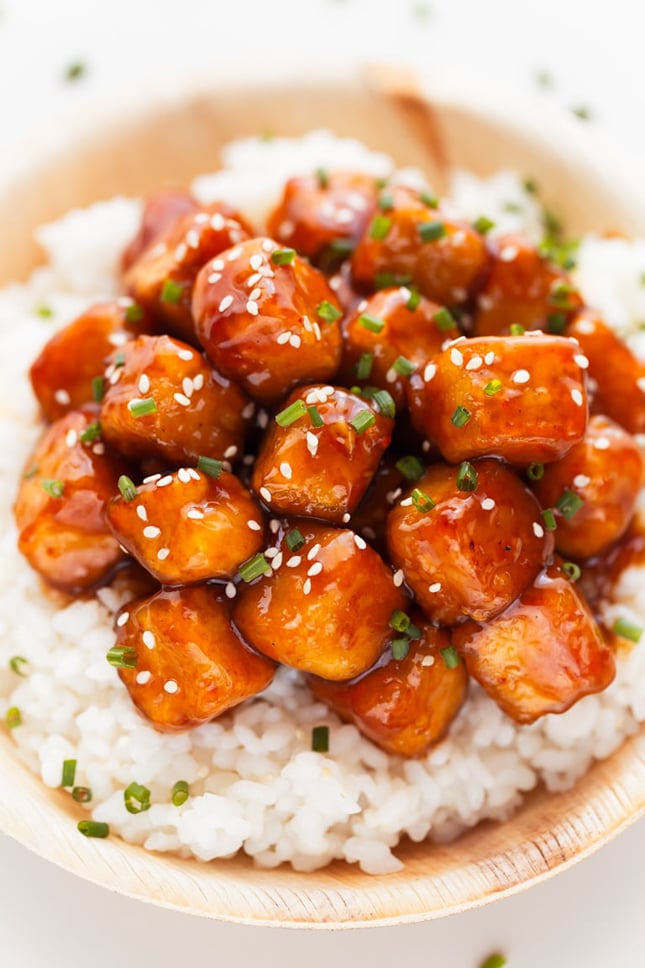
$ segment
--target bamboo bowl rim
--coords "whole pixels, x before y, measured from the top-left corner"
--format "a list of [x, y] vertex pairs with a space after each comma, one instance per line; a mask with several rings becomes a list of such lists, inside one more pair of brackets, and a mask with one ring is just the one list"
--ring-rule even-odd
[[[214, 146], [236, 135], [262, 131], [261, 118], [274, 117], [278, 133], [301, 133], [324, 125], [356, 136], [405, 159], [424, 164], [439, 185], [448, 166], [460, 159], [481, 173], [498, 168], [506, 147], [514, 155], [508, 167], [531, 164], [544, 181], [547, 195], [562, 204], [575, 226], [645, 234], [645, 198], [629, 170], [594, 133], [539, 102], [472, 90], [452, 77], [416, 74], [395, 65], [348, 68], [330, 75], [329, 66], [312, 70], [307, 83], [292, 65], [272, 74], [193, 78], [179, 87], [158, 87], [121, 106], [109, 103], [45, 133], [0, 162], [0, 282], [25, 276], [40, 258], [30, 233], [41, 222], [108, 194], [139, 192], [208, 168], [203, 161]], [[8, 734], [0, 730], [0, 829], [48, 860], [95, 883], [131, 897], [184, 912], [241, 923], [269, 926], [331, 928], [400, 924], [440, 917], [479, 906], [534, 885], [588, 856], [645, 813], [645, 725], [609, 758], [596, 763], [572, 790], [557, 795], [535, 790], [508, 823], [484, 822], [449, 845], [403, 843], [397, 853], [407, 865], [401, 873], [374, 878], [340, 861], [311, 874], [256, 869], [247, 857], [203, 863], [145, 851], [116, 837], [100, 842], [83, 839], [75, 828], [81, 814], [66, 793], [48, 789], [20, 763]], [[289, 109], [281, 113], [275, 102], [288, 91]], [[232, 119], [224, 103], [247, 112]], [[148, 180], [151, 157], [159, 162], [154, 179]], [[181, 137], [191, 134], [189, 154]], [[177, 138], [168, 136], [169, 119]]]

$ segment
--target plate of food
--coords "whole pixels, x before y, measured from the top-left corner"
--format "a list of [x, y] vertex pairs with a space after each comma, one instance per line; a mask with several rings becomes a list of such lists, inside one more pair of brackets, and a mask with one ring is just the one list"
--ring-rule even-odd
[[397, 923], [449, 914], [527, 887], [588, 854], [641, 814], [645, 804], [644, 436], [645, 432], [645, 205], [620, 168], [575, 121], [472, 97], [451, 82], [380, 69], [303, 85], [202, 84], [60, 132], [1, 173], [0, 432], [3, 608], [0, 614], [0, 828], [50, 860], [121, 893], [193, 913], [251, 923], [316, 926]]

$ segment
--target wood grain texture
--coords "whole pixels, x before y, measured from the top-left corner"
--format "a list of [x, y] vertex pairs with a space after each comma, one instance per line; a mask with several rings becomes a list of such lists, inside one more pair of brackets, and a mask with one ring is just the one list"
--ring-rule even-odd
[[[105, 108], [67, 128], [58, 129], [0, 166], [0, 282], [23, 278], [39, 259], [32, 229], [70, 208], [118, 193], [147, 193], [164, 185], [186, 183], [193, 175], [217, 167], [220, 145], [234, 137], [270, 130], [280, 134], [298, 134], [322, 126], [392, 153], [399, 162], [423, 165], [437, 189], [444, 187], [447, 169], [455, 163], [482, 174], [507, 166], [537, 178], [552, 203], [576, 231], [592, 228], [645, 233], [645, 207], [620, 165], [590, 133], [557, 114], [482, 98], [441, 77], [420, 80], [399, 69], [370, 68], [359, 74], [317, 83], [254, 86], [248, 79], [226, 85], [214, 79], [194, 83], [185, 91], [158, 91], [134, 105]], [[85, 840], [75, 828], [82, 813], [66, 793], [48, 790], [20, 763], [10, 737], [0, 733], [0, 828], [42, 856], [98, 884], [142, 900], [191, 913], [246, 923], [287, 926], [344, 927], [402, 923], [440, 917], [491, 901], [541, 881], [594, 851], [645, 811], [645, 729], [607, 760], [596, 764], [573, 790], [556, 796], [536, 790], [512, 820], [504, 824], [483, 823], [451, 845], [403, 844], [397, 852], [407, 865], [402, 873], [376, 878], [340, 862], [313, 874], [298, 874], [288, 869], [258, 871], [247, 858], [205, 864], [150, 853], [115, 838], [105, 841]]]

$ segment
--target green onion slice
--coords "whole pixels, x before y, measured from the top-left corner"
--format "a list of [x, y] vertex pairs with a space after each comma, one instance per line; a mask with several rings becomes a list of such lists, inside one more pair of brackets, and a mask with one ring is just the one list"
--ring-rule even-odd
[[184, 290], [183, 286], [170, 279], [166, 279], [163, 284], [161, 292], [161, 301], [170, 304], [175, 305], [179, 303], [181, 299]]
[[154, 398], [150, 397], [148, 398], [131, 400], [128, 404], [128, 408], [133, 417], [137, 418], [157, 412], [157, 406]]
[[478, 481], [478, 475], [473, 465], [467, 461], [461, 463], [457, 474], [456, 485], [458, 490], [466, 492], [471, 492], [476, 490]]
[[77, 828], [81, 834], [89, 838], [108, 838], [110, 831], [109, 825], [105, 823], [87, 820], [83, 820], [78, 823]]
[[8, 729], [13, 729], [21, 725], [22, 725], [22, 717], [19, 708], [14, 706], [8, 710], [5, 718], [5, 722]]
[[82, 786], [75, 786], [71, 792], [72, 797], [76, 802], [83, 803], [89, 803], [92, 799], [92, 792], [90, 788]]
[[105, 380], [103, 376], [97, 376], [92, 379], [92, 395], [94, 402], [99, 403], [103, 400], [105, 393]]
[[374, 240], [378, 241], [382, 241], [387, 237], [393, 221], [388, 217], [380, 214], [375, 216], [369, 229], [369, 237]]
[[137, 302], [132, 302], [127, 307], [125, 313], [125, 318], [127, 322], [132, 323], [140, 322], [144, 316], [143, 308]]
[[328, 323], [332, 323], [342, 316], [342, 312], [327, 300], [323, 300], [317, 307], [316, 312], [319, 318]]
[[553, 313], [548, 315], [547, 320], [547, 326], [549, 334], [560, 334], [564, 332], [568, 321], [565, 313]]
[[364, 313], [360, 315], [358, 322], [360, 326], [369, 331], [377, 334], [381, 332], [385, 325], [385, 321], [368, 313]]
[[413, 312], [419, 307], [421, 299], [421, 293], [416, 289], [411, 289], [409, 298], [406, 303], [406, 307], [409, 311]]
[[419, 223], [418, 228], [418, 233], [423, 243], [437, 241], [446, 235], [446, 228], [443, 222], [439, 221], [432, 221], [428, 222]]
[[622, 618], [618, 618], [614, 623], [611, 630], [618, 635], [635, 643], [639, 642], [643, 634], [643, 628], [633, 624]]
[[395, 465], [397, 470], [408, 480], [413, 481], [419, 480], [424, 474], [424, 469], [420, 461], [414, 455], [408, 455], [397, 461]]
[[405, 633], [409, 627], [411, 623], [409, 616], [403, 611], [399, 609], [395, 609], [390, 617], [389, 626], [398, 632]]
[[411, 494], [413, 505], [418, 512], [425, 514], [432, 510], [435, 506], [433, 499], [416, 487]]
[[94, 421], [89, 424], [85, 430], [81, 433], [79, 438], [82, 443], [91, 443], [97, 440], [101, 435], [101, 425], [99, 421]]
[[509, 331], [511, 336], [520, 336], [525, 335], [525, 328], [520, 324], [515, 323], [510, 325]]
[[504, 968], [507, 963], [506, 957], [496, 953], [491, 955], [481, 964], [480, 968]]
[[498, 379], [494, 379], [489, 381], [484, 388], [484, 393], [488, 396], [493, 396], [502, 390], [502, 382]]
[[24, 667], [28, 665], [29, 663], [27, 659], [21, 656], [13, 656], [9, 661], [9, 669], [17, 675], [23, 678], [26, 678], [28, 672], [23, 671]]
[[108, 663], [116, 668], [123, 668], [132, 669], [136, 668], [137, 662], [137, 655], [135, 650], [130, 647], [113, 647], [107, 652], [106, 657]]
[[40, 305], [35, 309], [35, 313], [42, 318], [51, 318], [53, 315], [53, 311], [50, 306], [44, 305]]
[[197, 463], [197, 468], [214, 479], [218, 479], [222, 473], [223, 467], [223, 461], [199, 455]]
[[76, 759], [63, 760], [61, 783], [61, 787], [73, 787], [75, 779], [77, 763]]
[[387, 390], [377, 389], [371, 394], [371, 398], [374, 402], [382, 415], [388, 418], [393, 419], [396, 413], [396, 407], [393, 399], [391, 395]]
[[173, 785], [171, 798], [174, 806], [178, 807], [184, 804], [188, 799], [190, 795], [189, 786], [187, 782], [183, 780], [179, 780]]
[[527, 469], [527, 475], [530, 481], [538, 481], [542, 479], [545, 471], [544, 464], [540, 463], [531, 463]]
[[455, 410], [451, 418], [451, 423], [458, 428], [463, 428], [468, 423], [471, 418], [471, 412], [466, 408], [460, 405]]
[[567, 577], [573, 582], [577, 582], [581, 576], [582, 573], [579, 565], [573, 562], [568, 561], [562, 563], [562, 570]]
[[320, 188], [324, 190], [329, 187], [329, 176], [328, 172], [324, 169], [320, 167], [316, 169], [316, 175], [318, 182]]
[[444, 332], [456, 327], [456, 321], [450, 310], [445, 307], [442, 307], [433, 314], [433, 320], [439, 330]]
[[374, 285], [375, 289], [380, 290], [388, 288], [393, 288], [405, 286], [409, 286], [412, 282], [412, 277], [408, 275], [392, 273], [393, 272], [385, 271], [374, 274]]
[[329, 751], [329, 727], [325, 725], [312, 727], [311, 742], [311, 748], [313, 752], [326, 753]]
[[412, 375], [417, 369], [416, 365], [404, 356], [399, 356], [392, 365], [392, 369], [401, 376], [408, 377]]
[[275, 415], [275, 422], [281, 427], [288, 427], [302, 417], [307, 413], [307, 408], [303, 400], [298, 399], [284, 409]]
[[151, 805], [150, 797], [151, 797], [150, 791], [147, 787], [132, 781], [124, 791], [124, 799], [126, 810], [132, 814], [136, 814], [147, 811]]
[[63, 481], [55, 479], [45, 479], [41, 481], [41, 488], [53, 498], [59, 499], [63, 496], [65, 485]]
[[548, 531], [553, 531], [557, 530], [557, 523], [554, 512], [552, 508], [546, 508], [541, 513], [544, 521], [545, 529]]
[[406, 658], [409, 652], [410, 646], [410, 639], [407, 637], [400, 637], [392, 640], [391, 645], [392, 657], [396, 660], [402, 660]]
[[324, 422], [317, 407], [315, 405], [311, 405], [307, 407], [307, 412], [311, 421], [312, 425], [317, 428], [324, 426]]
[[378, 204], [379, 208], [383, 211], [391, 210], [394, 206], [394, 200], [393, 195], [389, 192], [382, 192], [378, 198]]
[[290, 552], [295, 552], [305, 545], [305, 539], [301, 532], [298, 528], [293, 528], [285, 535], [285, 541]]
[[118, 480], [118, 487], [124, 501], [128, 502], [136, 498], [138, 494], [137, 488], [132, 480], [126, 475], [121, 475]]
[[439, 206], [439, 200], [437, 196], [430, 192], [426, 191], [422, 191], [419, 196], [420, 199], [423, 204], [430, 208], [435, 209]]
[[244, 582], [248, 583], [263, 575], [271, 575], [271, 569], [270, 565], [262, 553], [259, 553], [252, 558], [242, 564], [239, 569], [240, 576]]
[[459, 654], [453, 645], [439, 650], [445, 665], [449, 669], [454, 669], [460, 664], [461, 660]]
[[376, 420], [376, 417], [373, 411], [365, 409], [358, 412], [355, 416], [350, 419], [349, 423], [358, 435], [362, 435], [365, 431], [375, 424]]
[[584, 505], [584, 501], [580, 496], [566, 488], [556, 503], [556, 507], [567, 520], [571, 519]]
[[473, 225], [476, 231], [483, 235], [487, 234], [495, 226], [495, 222], [490, 219], [487, 216], [483, 215], [476, 219]]
[[374, 354], [370, 352], [363, 352], [360, 357], [354, 368], [357, 379], [368, 379], [371, 373], [373, 364]]
[[273, 252], [271, 256], [271, 260], [274, 265], [281, 266], [293, 264], [296, 254], [295, 249], [289, 248], [278, 249]]

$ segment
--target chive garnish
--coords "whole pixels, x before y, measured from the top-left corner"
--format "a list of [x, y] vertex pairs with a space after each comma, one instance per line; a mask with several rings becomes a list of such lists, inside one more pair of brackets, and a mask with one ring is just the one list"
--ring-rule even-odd
[[423, 466], [415, 456], [410, 455], [404, 457], [397, 461], [395, 465], [397, 469], [407, 480], [412, 481], [418, 480], [423, 476], [424, 472]]
[[548, 531], [555, 531], [557, 528], [557, 523], [554, 512], [552, 508], [547, 508], [541, 512], [544, 522], [545, 529]]
[[542, 479], [545, 471], [544, 464], [540, 463], [533, 463], [528, 466], [527, 471], [527, 475], [530, 481], [538, 481]]
[[355, 366], [355, 372], [358, 379], [365, 379], [369, 378], [372, 369], [374, 354], [370, 352], [363, 352], [360, 357], [359, 360]]
[[312, 751], [322, 753], [327, 753], [329, 750], [329, 727], [325, 725], [312, 727], [311, 746]]
[[445, 236], [446, 234], [446, 229], [444, 223], [440, 221], [427, 222], [419, 223], [418, 228], [418, 233], [423, 243], [436, 241]]
[[393, 611], [388, 625], [396, 631], [403, 633], [409, 628], [411, 621], [408, 615], [403, 610], [397, 609]]
[[525, 328], [520, 324], [515, 323], [510, 325], [509, 330], [511, 336], [521, 336], [525, 335]]
[[137, 418], [157, 412], [157, 406], [154, 398], [150, 397], [149, 398], [137, 399], [131, 400], [128, 404], [128, 408], [133, 417]]
[[578, 118], [578, 119], [587, 121], [591, 119], [592, 115], [590, 109], [586, 106], [582, 105], [578, 105], [571, 108], [572, 114]]
[[197, 468], [209, 476], [215, 479], [219, 478], [223, 469], [223, 461], [203, 456], [198, 456]]
[[440, 653], [445, 665], [449, 669], [454, 669], [460, 664], [461, 660], [459, 654], [453, 645], [442, 649], [441, 648]]
[[566, 488], [556, 503], [556, 507], [566, 519], [571, 519], [584, 505], [584, 500], [578, 495]]
[[478, 477], [477, 472], [472, 464], [468, 461], [464, 461], [460, 465], [456, 480], [456, 485], [458, 490], [466, 492], [471, 492], [476, 490], [478, 481]]
[[81, 834], [89, 838], [99, 838], [103, 839], [108, 837], [110, 830], [109, 825], [105, 823], [87, 820], [83, 820], [78, 823], [77, 828]]
[[394, 638], [391, 643], [392, 658], [399, 661], [406, 658], [409, 652], [410, 646], [410, 639], [406, 637]]
[[376, 215], [371, 224], [369, 231], [369, 237], [374, 240], [378, 241], [382, 241], [387, 237], [393, 221], [388, 217], [384, 215]]
[[577, 295], [577, 290], [570, 284], [559, 280], [551, 289], [549, 297], [549, 302], [557, 307], [561, 309], [572, 309], [575, 305], [575, 301], [571, 297]]
[[179, 779], [173, 786], [171, 798], [174, 806], [178, 807], [184, 804], [188, 799], [190, 795], [188, 782]]
[[351, 239], [343, 238], [338, 238], [329, 242], [326, 250], [333, 255], [339, 257], [345, 257], [351, 255], [354, 250], [355, 246]]
[[315, 405], [311, 405], [307, 407], [307, 412], [311, 421], [312, 425], [317, 428], [324, 426], [324, 422], [317, 407]]
[[130, 647], [113, 647], [106, 653], [106, 659], [110, 665], [116, 668], [123, 668], [132, 669], [136, 668], [137, 662], [137, 655], [135, 650]]
[[183, 286], [170, 279], [166, 279], [163, 284], [161, 292], [161, 301], [170, 304], [174, 305], [178, 304], [181, 299], [183, 292]]
[[567, 317], [564, 313], [558, 312], [560, 313], [552, 313], [547, 316], [547, 327], [549, 333], [558, 335], [565, 331], [567, 323]]
[[445, 307], [442, 307], [434, 313], [432, 318], [437, 327], [441, 331], [448, 331], [456, 326], [456, 321], [450, 310]]
[[508, 962], [505, 957], [497, 953], [491, 955], [481, 964], [480, 968], [504, 968]]
[[296, 255], [296, 251], [291, 248], [286, 248], [284, 249], [279, 249], [274, 251], [271, 256], [271, 260], [274, 265], [283, 266], [292, 264]]
[[382, 192], [379, 196], [378, 201], [378, 205], [381, 210], [386, 211], [391, 210], [394, 206], [394, 199], [391, 193], [387, 192]]
[[135, 323], [139, 322], [143, 319], [144, 313], [143, 309], [137, 302], [132, 302], [127, 307], [125, 311], [125, 320], [130, 323]]
[[473, 225], [476, 231], [483, 235], [487, 234], [495, 226], [495, 222], [490, 219], [487, 216], [483, 215], [476, 219]]
[[318, 181], [319, 186], [322, 190], [329, 188], [329, 176], [327, 171], [322, 168], [318, 168], [315, 173]]
[[417, 366], [404, 356], [399, 356], [392, 365], [392, 369], [398, 374], [404, 377], [408, 377], [414, 373]]
[[412, 289], [410, 292], [410, 295], [406, 303], [406, 308], [412, 312], [416, 310], [420, 304], [421, 298], [420, 292], [416, 289]]
[[618, 635], [635, 643], [639, 642], [643, 633], [643, 628], [633, 624], [622, 618], [617, 618], [612, 627], [612, 631]]
[[530, 195], [535, 195], [539, 192], [539, 187], [536, 180], [530, 177], [526, 177], [523, 182], [523, 187], [525, 192]]
[[124, 791], [124, 802], [127, 811], [132, 814], [137, 814], [147, 811], [151, 806], [150, 798], [151, 794], [149, 788], [132, 781]]
[[86, 73], [86, 65], [82, 62], [78, 61], [70, 64], [65, 71], [65, 79], [71, 82], [79, 79]]
[[307, 413], [307, 408], [303, 400], [297, 400], [275, 415], [275, 422], [281, 427], [288, 427]]
[[92, 792], [90, 788], [82, 786], [77, 786], [72, 789], [71, 793], [72, 797], [76, 802], [83, 803], [91, 802], [92, 796]]
[[244, 582], [248, 583], [263, 575], [271, 575], [271, 567], [263, 554], [259, 553], [252, 558], [242, 564], [239, 569], [240, 576]]
[[365, 409], [358, 412], [355, 416], [350, 419], [349, 423], [358, 435], [362, 435], [365, 431], [375, 424], [376, 420], [375, 414], [370, 410]]
[[496, 394], [501, 391], [502, 387], [502, 382], [498, 379], [494, 379], [489, 381], [484, 388], [484, 393], [488, 396], [492, 396]]
[[328, 300], [323, 300], [317, 307], [316, 311], [319, 318], [328, 323], [332, 323], [342, 316], [342, 312], [334, 306]]
[[27, 659], [21, 656], [13, 656], [9, 661], [9, 669], [21, 678], [26, 678], [27, 674], [23, 669], [23, 667], [29, 664]]
[[463, 428], [468, 423], [471, 418], [471, 412], [466, 408], [460, 405], [458, 405], [451, 418], [451, 423], [458, 428]]
[[51, 318], [53, 315], [53, 311], [50, 306], [44, 305], [40, 305], [34, 310], [35, 314], [43, 318]]
[[393, 288], [405, 286], [409, 286], [412, 281], [412, 277], [408, 275], [398, 274], [387, 271], [375, 273], [374, 280], [374, 285], [375, 289], [380, 290], [387, 288]]
[[438, 208], [439, 200], [437, 196], [430, 192], [426, 191], [422, 191], [419, 196], [422, 203], [428, 207], [434, 209]]
[[82, 443], [91, 443], [97, 440], [101, 435], [101, 425], [99, 421], [94, 421], [89, 424], [87, 428], [81, 433], [79, 438]]
[[384, 416], [391, 419], [395, 417], [396, 411], [396, 407], [393, 399], [391, 395], [387, 390], [377, 389], [370, 396], [378, 408], [379, 412]]
[[63, 481], [55, 479], [44, 479], [41, 483], [41, 488], [53, 498], [59, 499], [63, 496], [65, 485]]
[[92, 395], [94, 402], [99, 403], [103, 400], [105, 392], [105, 379], [101, 376], [93, 377], [92, 384]]
[[22, 724], [22, 717], [19, 708], [14, 706], [9, 709], [6, 714], [5, 722], [8, 729], [12, 729], [16, 728]]
[[567, 577], [573, 582], [577, 582], [581, 576], [581, 570], [578, 564], [568, 561], [562, 564], [562, 570]]
[[416, 487], [411, 493], [411, 497], [413, 504], [417, 511], [424, 514], [432, 510], [435, 506], [433, 499]]
[[75, 759], [63, 760], [61, 783], [61, 787], [73, 787], [75, 779], [77, 762]]
[[359, 318], [359, 325], [369, 331], [377, 334], [381, 332], [385, 326], [385, 322], [379, 318], [369, 313], [362, 313]]
[[124, 501], [128, 502], [136, 498], [138, 494], [137, 488], [132, 480], [126, 475], [121, 475], [118, 479], [118, 488]]
[[285, 539], [287, 546], [291, 552], [295, 552], [305, 545], [305, 539], [301, 532], [298, 528], [293, 528], [286, 534]]

